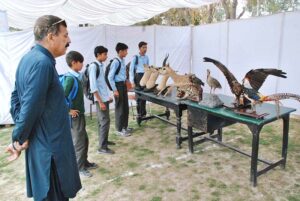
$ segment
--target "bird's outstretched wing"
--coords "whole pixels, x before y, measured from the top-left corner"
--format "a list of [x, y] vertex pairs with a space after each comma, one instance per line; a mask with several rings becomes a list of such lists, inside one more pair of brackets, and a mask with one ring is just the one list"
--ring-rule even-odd
[[270, 68], [268, 69], [263, 68], [259, 69], [254, 69], [249, 71], [245, 76], [249, 81], [250, 84], [252, 88], [258, 91], [268, 76], [271, 75], [279, 77], [286, 78], [286, 73], [281, 70]]
[[205, 57], [203, 58], [204, 62], [210, 62], [214, 64], [222, 71], [228, 82], [228, 83], [232, 90], [234, 88], [233, 83], [236, 82], [238, 83], [237, 79], [235, 77], [227, 68], [227, 67], [218, 61], [207, 57]]

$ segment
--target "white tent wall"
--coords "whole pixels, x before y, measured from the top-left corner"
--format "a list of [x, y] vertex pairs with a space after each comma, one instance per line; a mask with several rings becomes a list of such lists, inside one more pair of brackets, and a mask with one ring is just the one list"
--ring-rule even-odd
[[129, 48], [128, 50], [128, 54], [125, 59], [126, 64], [132, 60], [134, 55], [137, 55], [139, 51], [138, 46], [139, 41], [144, 41], [148, 43], [148, 48], [147, 55], [148, 55], [150, 59], [150, 63], [153, 64], [153, 62], [152, 58], [154, 58], [154, 26], [143, 27], [139, 27], [117, 26], [105, 26], [106, 28], [106, 41], [105, 45], [109, 50], [108, 54], [108, 58], [107, 65], [109, 61], [109, 60], [117, 56], [117, 54], [115, 48], [117, 43], [120, 42], [127, 44]]
[[[94, 48], [98, 45], [103, 45], [105, 42], [105, 27], [103, 26], [96, 26], [98, 27], [90, 28], [85, 27], [81, 28], [74, 27], [69, 28], [69, 35], [71, 39], [71, 43], [68, 49], [68, 51], [74, 50], [80, 52], [84, 57], [84, 66], [89, 63], [93, 62], [95, 59], [94, 52]], [[62, 74], [68, 71], [69, 68], [66, 63], [65, 56], [65, 55], [56, 59], [56, 68], [59, 74]], [[86, 97], [84, 101], [85, 105], [85, 109], [86, 113], [90, 111], [90, 102]], [[95, 110], [95, 108], [92, 109]]]
[[[300, 12], [289, 13], [283, 14], [283, 29], [281, 47], [280, 45], [281, 53], [279, 59], [279, 66], [281, 66], [283, 70], [287, 71], [288, 78], [285, 80], [278, 80], [279, 82], [277, 92], [288, 92], [298, 94], [300, 94], [300, 66], [299, 62], [300, 48]], [[283, 104], [290, 107], [297, 108], [296, 114], [300, 114], [300, 109], [299, 102], [289, 100], [285, 100]]]
[[[193, 44], [192, 67], [192, 72], [196, 74], [202, 81], [206, 81], [207, 69], [211, 69], [212, 76], [219, 80], [223, 88], [226, 88], [225, 79], [218, 69], [211, 64], [207, 63], [203, 63], [203, 57], [209, 57], [219, 59], [226, 63], [226, 58], [227, 36], [227, 26], [228, 22], [222, 22], [224, 23], [219, 23], [208, 25], [192, 27], [193, 33]], [[205, 83], [204, 92], [209, 92], [209, 87]], [[223, 93], [223, 90], [218, 92]]]
[[10, 113], [9, 114], [11, 92], [13, 91], [14, 87], [16, 69], [19, 62], [22, 57], [34, 44], [34, 40], [33, 36], [32, 31], [25, 31], [27, 32], [5, 33], [1, 33], [0, 36], [0, 84], [0, 124], [7, 124], [12, 123], [12, 119]]
[[[155, 56], [154, 60], [156, 66], [161, 67], [166, 54], [170, 54], [167, 61], [174, 70], [181, 74], [190, 72], [191, 60], [191, 27], [175, 27], [155, 26]], [[174, 82], [170, 78], [168, 81], [169, 84]], [[161, 78], [159, 75], [157, 82], [159, 82]]]
[[[219, 60], [231, 69], [238, 80], [241, 80], [245, 73], [252, 68], [273, 67], [278, 67], [287, 72], [289, 78], [285, 79], [273, 78], [269, 77], [260, 91], [265, 95], [277, 92], [288, 92], [300, 94], [300, 88], [296, 85], [300, 82], [296, 79], [300, 72], [297, 60], [300, 49], [300, 12], [293, 12], [269, 16], [236, 21], [229, 21], [208, 25], [192, 27], [168, 27], [160, 26], [138, 27], [98, 26], [90, 28], [84, 27], [69, 27], [69, 33], [72, 42], [68, 50], [76, 50], [82, 53], [85, 59], [85, 64], [92, 62], [94, 58], [93, 48], [98, 45], [103, 45], [109, 48], [108, 55], [110, 59], [116, 56], [115, 48], [116, 42], [124, 42], [129, 46], [128, 55], [125, 60], [127, 64], [132, 59], [133, 55], [138, 54], [138, 42], [143, 40], [148, 42], [148, 55], [150, 59], [150, 63], [160, 67], [164, 58], [166, 53], [170, 54], [168, 61], [173, 68], [181, 73], [186, 73], [191, 71], [196, 74], [204, 81], [206, 78], [206, 69], [208, 68], [212, 71], [212, 75], [222, 82], [223, 89], [216, 92], [231, 95], [227, 82], [222, 74], [214, 65], [207, 63], [203, 63], [202, 58], [205, 56], [214, 58]], [[1, 102], [0, 107], [0, 124], [8, 124], [12, 122], [9, 112], [10, 104], [10, 95], [14, 86], [16, 68], [22, 56], [34, 45], [32, 30], [20, 32], [10, 33], [0, 33], [0, 98]], [[65, 61], [65, 56], [57, 58], [56, 68], [60, 74], [66, 72], [68, 68]], [[297, 108], [296, 114], [300, 114], [300, 108], [299, 103], [292, 101], [283, 101], [285, 106]], [[86, 100], [86, 112], [89, 112], [89, 102]], [[204, 90], [208, 93], [209, 87], [205, 86]]]
[[[227, 66], [229, 69], [233, 69], [233, 73], [240, 82], [249, 70], [257, 68], [278, 68], [279, 66], [278, 59], [279, 55], [281, 26], [282, 14], [279, 15], [270, 16], [259, 18], [254, 18], [246, 20], [234, 21], [230, 21], [228, 25], [229, 42], [228, 43], [228, 62]], [[269, 76], [260, 90], [264, 94], [272, 94], [276, 92], [276, 80], [280, 78]], [[229, 86], [225, 92], [226, 94], [230, 93]]]
[[[300, 72], [297, 60], [300, 50], [300, 12], [291, 12], [287, 13], [282, 13], [275, 15], [234, 21], [230, 21], [209, 25], [193, 27], [193, 62], [192, 71], [202, 79], [206, 79], [206, 69], [208, 68], [212, 71], [212, 75], [219, 80], [224, 89], [216, 93], [223, 93], [228, 95], [232, 95], [228, 84], [220, 70], [212, 64], [205, 63], [201, 60], [204, 56], [214, 58], [218, 60], [228, 67], [238, 80], [239, 82], [250, 69], [259, 68], [279, 68], [288, 73], [286, 79], [269, 76], [260, 90], [264, 95], [269, 95], [274, 93], [287, 92], [300, 94], [300, 88], [296, 87], [299, 82], [296, 77]], [[285, 106], [297, 108], [296, 114], [300, 114], [300, 107], [299, 102], [287, 100], [281, 101]], [[205, 89], [206, 93], [209, 89], [206, 85]]]

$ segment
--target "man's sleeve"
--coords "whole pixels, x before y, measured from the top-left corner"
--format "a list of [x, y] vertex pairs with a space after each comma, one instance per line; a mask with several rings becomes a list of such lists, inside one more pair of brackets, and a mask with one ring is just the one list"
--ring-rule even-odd
[[20, 111], [20, 103], [18, 93], [16, 87], [16, 85], [14, 89], [14, 90], [11, 95], [11, 105], [10, 112], [12, 117], [14, 121], [15, 122], [18, 117], [18, 115]]
[[21, 145], [27, 140], [32, 133], [33, 125], [34, 127], [35, 122], [39, 120], [41, 116], [44, 111], [47, 98], [47, 92], [51, 82], [53, 75], [53, 68], [50, 64], [40, 63], [40, 62], [35, 64], [31, 71], [27, 76], [25, 80], [26, 89], [25, 90], [22, 97], [20, 111], [15, 121], [15, 127], [12, 134], [12, 141], [18, 141]]
[[108, 79], [111, 87], [113, 91], [116, 91], [117, 90], [115, 84], [115, 77], [114, 79], [116, 72], [116, 71], [119, 65], [119, 61], [116, 59], [115, 58], [111, 64], [110, 69], [108, 76]]
[[135, 55], [130, 64], [130, 70], [129, 68], [130, 72], [129, 71], [130, 75], [129, 73], [130, 76], [128, 77], [130, 78], [130, 82], [133, 83], [134, 81], [134, 70], [136, 61], [136, 57]]
[[91, 93], [96, 93], [94, 92], [98, 91], [97, 82], [96, 74], [97, 70], [97, 66], [95, 64], [91, 64], [89, 68], [90, 68], [89, 71], [89, 77], [90, 85]]

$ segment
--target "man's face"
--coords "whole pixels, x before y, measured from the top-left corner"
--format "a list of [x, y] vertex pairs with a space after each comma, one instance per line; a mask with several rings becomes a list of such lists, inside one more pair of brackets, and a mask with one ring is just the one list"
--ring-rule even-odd
[[53, 55], [54, 57], [58, 57], [65, 54], [68, 46], [69, 46], [69, 43], [71, 43], [70, 38], [69, 39], [67, 28], [61, 25], [60, 25], [58, 34], [55, 35], [50, 33], [48, 36], [50, 42], [50, 46], [52, 50]]
[[107, 52], [103, 52], [105, 53], [101, 53], [99, 56], [100, 61], [102, 62], [106, 61], [107, 57]]
[[147, 51], [147, 45], [142, 45], [144, 46], [140, 47], [140, 52], [143, 56]]

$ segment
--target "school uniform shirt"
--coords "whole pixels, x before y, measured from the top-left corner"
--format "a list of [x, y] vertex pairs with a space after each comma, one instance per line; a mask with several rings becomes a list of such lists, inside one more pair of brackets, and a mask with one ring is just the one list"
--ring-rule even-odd
[[95, 62], [99, 65], [99, 75], [97, 79], [96, 76], [97, 68], [96, 64], [92, 63], [89, 68], [89, 76], [91, 93], [95, 93], [97, 91], [103, 103], [109, 101], [110, 96], [109, 95], [109, 90], [106, 83], [105, 78], [105, 76], [104, 65], [98, 61]]
[[[120, 57], [116, 57], [111, 64], [110, 69], [108, 76], [108, 79], [113, 91], [114, 91], [118, 90], [116, 88], [115, 82], [125, 82], [126, 80], [126, 70], [125, 59], [121, 59]], [[119, 62], [120, 60], [121, 64], [120, 70], [118, 74], [116, 74], [116, 71], [119, 65]]]
[[[147, 55], [142, 56], [142, 55], [138, 54], [140, 55], [135, 55], [132, 60], [130, 64], [130, 82], [133, 83], [134, 81], [134, 68], [136, 71], [136, 73], [144, 73], [144, 64], [150, 65], [149, 64], [149, 59]], [[136, 57], [138, 60], [137, 66], [136, 63]]]

